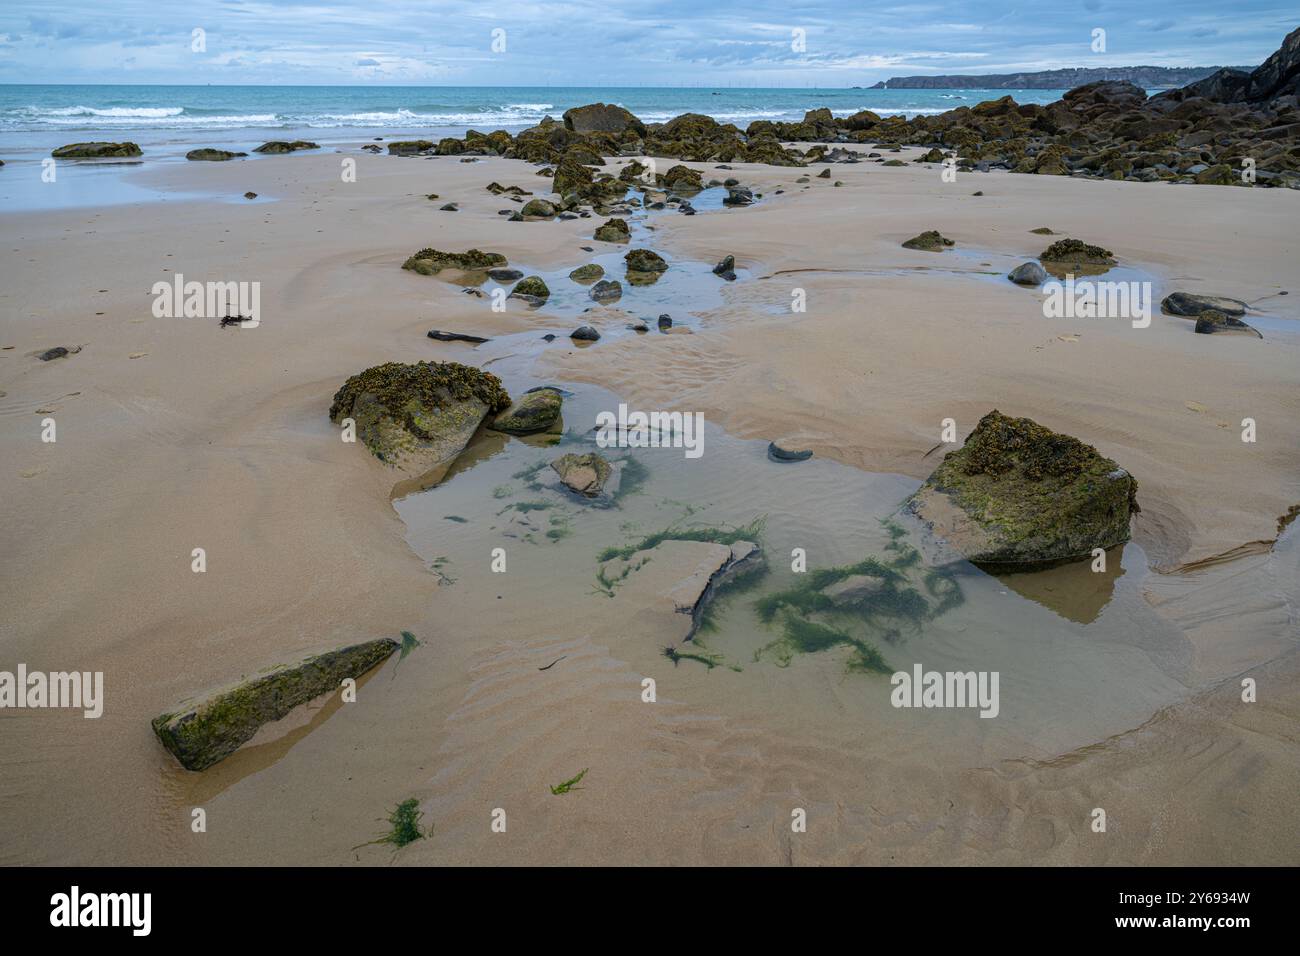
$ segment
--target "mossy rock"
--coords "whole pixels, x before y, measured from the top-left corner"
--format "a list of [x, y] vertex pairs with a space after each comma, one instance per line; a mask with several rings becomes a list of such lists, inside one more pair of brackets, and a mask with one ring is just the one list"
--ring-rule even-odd
[[497, 416], [490, 426], [492, 430], [520, 435], [546, 431], [557, 424], [562, 410], [563, 398], [559, 392], [549, 387], [525, 394]]
[[668, 263], [663, 258], [653, 251], [644, 249], [633, 249], [624, 256], [628, 272], [651, 273], [662, 273], [669, 268]]
[[308, 141], [270, 141], [255, 148], [254, 152], [269, 154], [284, 154], [296, 151], [320, 148], [318, 144]]
[[425, 248], [413, 254], [403, 263], [402, 268], [424, 275], [432, 275], [444, 269], [455, 269], [465, 271], [483, 271], [508, 265], [508, 261], [504, 255], [472, 249], [462, 253], [443, 252], [432, 248]]
[[580, 133], [604, 132], [609, 133], [623, 133], [630, 130], [640, 137], [646, 135], [646, 127], [634, 114], [622, 107], [611, 104], [598, 103], [569, 109], [562, 116], [566, 129]]
[[1076, 239], [1068, 238], [1053, 242], [1039, 257], [1042, 262], [1066, 265], [1102, 266], [1107, 267], [1116, 265], [1117, 261], [1109, 250]]
[[589, 284], [596, 281], [604, 276], [604, 269], [599, 264], [591, 263], [576, 268], [569, 273], [569, 277], [574, 281], [583, 284]]
[[534, 198], [525, 204], [520, 211], [521, 215], [525, 217], [532, 217], [550, 219], [555, 217], [557, 213], [555, 206], [550, 202], [546, 200], [538, 198]]
[[65, 145], [54, 149], [51, 154], [55, 158], [122, 158], [137, 157], [142, 155], [142, 150], [138, 145], [132, 142], [87, 142]]
[[1236, 185], [1241, 183], [1239, 173], [1227, 164], [1219, 164], [1208, 167], [1195, 175], [1195, 183], [1203, 185]]
[[496, 376], [462, 364], [425, 362], [406, 364], [393, 362], [375, 366], [349, 378], [335, 395], [329, 418], [336, 423], [352, 417], [358, 437], [375, 457], [407, 475], [424, 476], [451, 465], [489, 413], [508, 408], [511, 399]]
[[201, 771], [224, 759], [253, 737], [262, 725], [282, 719], [296, 707], [337, 689], [345, 678], [356, 679], [389, 657], [400, 645], [394, 640], [385, 638], [347, 647], [310, 657], [295, 665], [281, 666], [270, 672], [214, 692], [174, 712], [161, 715], [152, 721], [153, 730], [164, 746], [188, 770]]
[[1076, 438], [1055, 432], [1027, 418], [1011, 418], [995, 410], [982, 418], [961, 449], [951, 452], [909, 501], [909, 508], [976, 565], [993, 570], [1030, 570], [1090, 557], [1094, 548], [1109, 549], [1130, 540], [1130, 516], [1140, 510], [1136, 500], [1137, 482], [1128, 472]]
[[238, 157], [246, 157], [247, 153], [230, 151], [212, 148], [201, 148], [189, 151], [186, 155], [186, 159], [190, 161], [228, 161]]
[[942, 252], [945, 248], [955, 245], [954, 241], [943, 236], [937, 230], [928, 230], [902, 243], [902, 247], [916, 250], [936, 252]]
[[674, 165], [662, 176], [662, 185], [667, 188], [679, 193], [698, 192], [704, 188], [701, 172], [682, 165]]
[[535, 299], [546, 300], [550, 295], [550, 291], [543, 279], [538, 276], [528, 276], [518, 282], [511, 291], [511, 295], [527, 296]]
[[390, 155], [413, 155], [433, 150], [436, 144], [428, 140], [413, 140], [411, 141], [396, 141], [388, 144], [388, 151]]
[[615, 217], [609, 219], [595, 230], [593, 238], [600, 241], [623, 243], [630, 241], [630, 228], [627, 222], [623, 219]]

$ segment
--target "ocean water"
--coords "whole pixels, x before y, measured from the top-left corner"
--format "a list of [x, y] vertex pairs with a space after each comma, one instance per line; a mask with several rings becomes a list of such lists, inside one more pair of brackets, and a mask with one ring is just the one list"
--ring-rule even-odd
[[323, 144], [374, 136], [462, 135], [466, 129], [518, 131], [573, 107], [595, 102], [618, 103], [646, 122], [662, 122], [684, 112], [699, 112], [742, 127], [758, 119], [799, 120], [806, 110], [826, 106], [838, 117], [868, 108], [883, 115], [933, 114], [1010, 94], [1020, 102], [1046, 103], [1058, 99], [1063, 91], [696, 88], [502, 87], [5, 85], [0, 87], [0, 158], [47, 150], [63, 143], [103, 136], [132, 140], [144, 147], [188, 145], [236, 146], [268, 138], [307, 137]]

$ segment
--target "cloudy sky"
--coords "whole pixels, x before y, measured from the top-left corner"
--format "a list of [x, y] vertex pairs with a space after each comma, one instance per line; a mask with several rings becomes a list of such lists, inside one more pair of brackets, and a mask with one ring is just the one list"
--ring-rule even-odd
[[[795, 0], [602, 0], [186, 0], [5, 0], [0, 6], [0, 83], [323, 84], [769, 86], [852, 86], [907, 74], [1006, 72], [1095, 65], [1253, 65], [1261, 62], [1300, 21], [1297, 2], [1181, 0], [918, 0], [828, 0], [806, 3]], [[1105, 52], [1093, 52], [1093, 29], [1105, 29]], [[203, 30], [206, 50], [192, 51], [194, 30]]]

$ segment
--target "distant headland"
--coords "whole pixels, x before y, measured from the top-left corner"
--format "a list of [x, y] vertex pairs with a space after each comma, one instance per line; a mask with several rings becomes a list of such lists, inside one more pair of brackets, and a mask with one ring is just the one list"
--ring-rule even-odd
[[[1129, 67], [1076, 68], [1008, 74], [968, 74], [896, 77], [874, 84], [870, 89], [1072, 89], [1078, 86], [1099, 81], [1127, 81], [1145, 89], [1178, 88], [1202, 79], [1224, 68], [1216, 66], [1185, 67], [1135, 66]], [[1227, 67], [1248, 72], [1255, 67]]]

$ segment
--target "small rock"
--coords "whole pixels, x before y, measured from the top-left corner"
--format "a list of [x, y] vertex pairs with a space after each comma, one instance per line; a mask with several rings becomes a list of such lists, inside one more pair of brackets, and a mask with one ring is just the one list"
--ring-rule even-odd
[[570, 338], [577, 341], [596, 341], [601, 337], [599, 332], [594, 328], [590, 326], [584, 325], [575, 330], [570, 334]]
[[954, 246], [954, 241], [942, 236], [937, 230], [929, 230], [901, 243], [902, 247], [916, 250], [936, 252], [941, 252], [946, 247]]
[[1016, 267], [1007, 277], [1018, 285], [1033, 286], [1038, 286], [1047, 281], [1048, 273], [1037, 261], [1028, 261]]
[[590, 298], [598, 302], [604, 303], [616, 301], [622, 297], [622, 284], [615, 280], [602, 280], [595, 283], [589, 291]]
[[728, 281], [735, 281], [736, 277], [734, 270], [735, 263], [735, 259], [733, 255], [727, 255], [720, 261], [715, 266], [712, 270], [714, 274], [719, 276]]
[[772, 460], [782, 462], [798, 462], [810, 459], [813, 455], [812, 450], [788, 450], [782, 447], [775, 442], [770, 442], [767, 451], [768, 457]]

